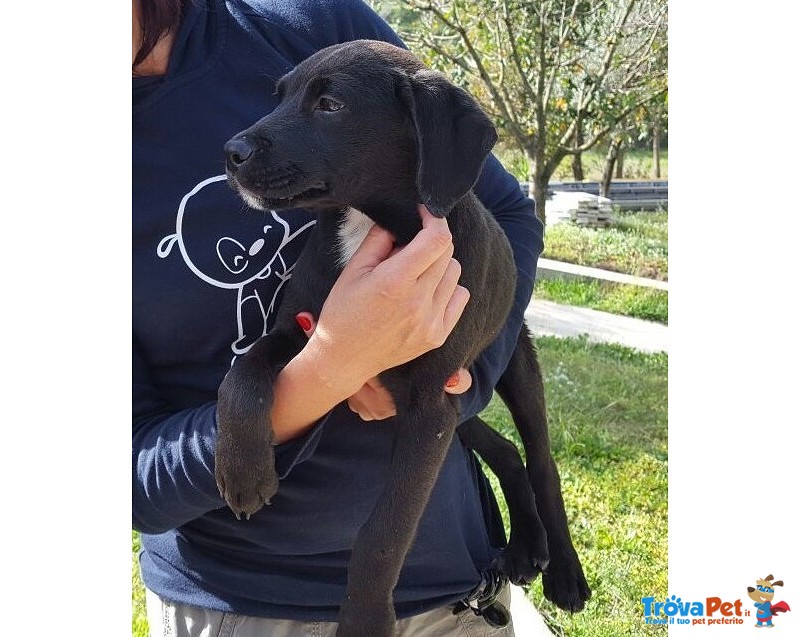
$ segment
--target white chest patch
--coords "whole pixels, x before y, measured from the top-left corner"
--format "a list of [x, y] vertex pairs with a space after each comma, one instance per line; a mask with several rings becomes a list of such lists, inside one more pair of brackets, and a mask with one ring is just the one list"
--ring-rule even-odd
[[349, 262], [355, 252], [361, 244], [374, 224], [374, 221], [358, 210], [351, 207], [346, 210], [343, 223], [339, 227], [337, 232], [338, 238], [338, 264], [343, 267]]

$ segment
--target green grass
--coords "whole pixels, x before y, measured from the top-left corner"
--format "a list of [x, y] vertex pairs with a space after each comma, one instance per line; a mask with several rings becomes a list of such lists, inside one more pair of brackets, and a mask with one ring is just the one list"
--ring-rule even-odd
[[668, 295], [666, 291], [631, 285], [602, 281], [552, 278], [548, 279], [540, 278], [536, 280], [534, 297], [568, 305], [584, 307], [626, 316], [668, 324]]
[[148, 637], [148, 626], [146, 617], [145, 598], [145, 590], [139, 575], [138, 562], [138, 555], [140, 548], [139, 532], [132, 531], [132, 637]]
[[[537, 341], [546, 387], [553, 453], [558, 465], [574, 542], [594, 594], [583, 613], [572, 615], [555, 607], [543, 597], [540, 580], [535, 581], [527, 593], [556, 634], [571, 637], [609, 637], [647, 635], [657, 632], [666, 633], [666, 627], [645, 626], [642, 619], [641, 596], [665, 597], [667, 592], [667, 356], [663, 354], [642, 354], [621, 346], [588, 343], [585, 339], [563, 339], [538, 337]], [[514, 428], [502, 403], [496, 397], [482, 415], [497, 429], [520, 444]], [[496, 479], [489, 474], [500, 503], [505, 508]]]
[[546, 230], [543, 257], [576, 264], [600, 268], [632, 275], [664, 280], [668, 279], [668, 218], [666, 212], [615, 212], [615, 222], [608, 228], [590, 228], [566, 222], [548, 226]]
[[[640, 598], [651, 594], [662, 600], [667, 594], [667, 356], [663, 354], [643, 354], [621, 346], [589, 343], [586, 339], [539, 338], [537, 344], [545, 380], [553, 452], [559, 468], [573, 538], [594, 595], [584, 611], [574, 616], [558, 609], [544, 599], [538, 579], [527, 592], [556, 634], [571, 637], [610, 637], [666, 634], [666, 627], [644, 626]], [[147, 637], [143, 587], [139, 579], [137, 562], [138, 536], [133, 533], [133, 637]], [[495, 398], [482, 416], [519, 445], [518, 437], [502, 403]], [[494, 476], [489, 473], [508, 524], [504, 503]]]

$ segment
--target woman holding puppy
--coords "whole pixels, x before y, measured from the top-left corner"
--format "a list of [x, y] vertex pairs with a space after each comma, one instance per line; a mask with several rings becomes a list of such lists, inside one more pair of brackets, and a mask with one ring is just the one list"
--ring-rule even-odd
[[[346, 267], [320, 316], [298, 315], [309, 342], [279, 375], [272, 415], [280, 486], [274, 500], [247, 521], [237, 521], [219, 494], [214, 477], [216, 389], [232, 362], [268, 329], [313, 218], [308, 212], [268, 213], [246, 209], [222, 178], [224, 142], [275, 106], [275, 81], [314, 51], [338, 42], [366, 38], [401, 44], [389, 27], [360, 0], [289, 2], [262, 0], [134, 0], [133, 5], [133, 289], [133, 524], [142, 537], [141, 571], [147, 590], [151, 635], [334, 635], [337, 610], [344, 596], [349, 555], [356, 533], [381, 493], [391, 447], [393, 404], [374, 376], [434, 348], [453, 328], [470, 296], [461, 285], [446, 222], [420, 206], [423, 227], [410, 250], [394, 251], [393, 237], [378, 228], [371, 231]], [[495, 626], [456, 603], [498, 595], [488, 569], [505, 542], [493, 495], [475, 457], [454, 440], [395, 591], [399, 635], [513, 635], [511, 624]], [[464, 420], [483, 410], [513, 350], [531, 292], [543, 229], [516, 181], [491, 157], [475, 190], [511, 240], [518, 272], [515, 306], [503, 332], [470, 370], [461, 370], [446, 390], [460, 395]], [[389, 300], [383, 293], [390, 281], [397, 294]], [[507, 585], [496, 599], [508, 607]], [[422, 277], [402, 277], [421, 268]]]

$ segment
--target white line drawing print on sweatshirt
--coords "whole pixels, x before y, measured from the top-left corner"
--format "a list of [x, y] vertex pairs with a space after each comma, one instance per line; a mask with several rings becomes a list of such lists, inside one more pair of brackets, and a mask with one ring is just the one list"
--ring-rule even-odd
[[231, 346], [235, 358], [247, 352], [254, 342], [267, 332], [279, 292], [290, 278], [303, 243], [291, 244], [315, 224], [312, 219], [293, 231], [289, 222], [270, 209], [268, 217], [255, 210], [246, 211], [241, 216], [242, 223], [233, 218], [235, 212], [243, 210], [242, 203], [227, 185], [225, 175], [218, 175], [202, 181], [183, 197], [178, 208], [175, 233], [165, 236], [158, 244], [157, 253], [160, 258], [167, 258], [177, 244], [183, 260], [192, 273], [210, 285], [220, 288], [237, 290], [236, 311], [237, 337]]

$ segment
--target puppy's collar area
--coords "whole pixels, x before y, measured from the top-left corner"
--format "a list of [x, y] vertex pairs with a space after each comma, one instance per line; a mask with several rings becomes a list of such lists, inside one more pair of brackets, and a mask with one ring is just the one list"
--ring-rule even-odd
[[347, 207], [343, 213], [342, 220], [337, 229], [338, 251], [337, 264], [342, 267], [346, 266], [367, 235], [369, 231], [376, 223], [362, 212], [352, 207]]

